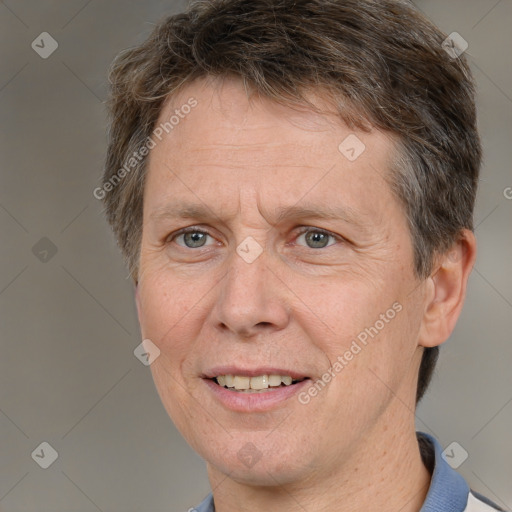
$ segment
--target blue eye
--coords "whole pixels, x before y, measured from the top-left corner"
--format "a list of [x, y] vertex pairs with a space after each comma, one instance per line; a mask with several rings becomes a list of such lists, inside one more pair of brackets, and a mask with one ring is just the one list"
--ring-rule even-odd
[[[179, 238], [179, 237], [183, 237], [184, 247], [189, 248], [199, 248], [205, 246], [206, 237], [210, 236], [207, 232], [200, 230], [196, 228], [188, 228], [182, 230], [173, 236], [169, 241], [173, 241]], [[181, 243], [177, 245], [183, 246]]]
[[298, 239], [304, 235], [309, 248], [316, 249], [321, 249], [333, 244], [328, 244], [329, 238], [330, 238], [336, 241], [337, 237], [330, 233], [316, 228], [307, 228], [302, 230], [297, 239]]
[[[307, 227], [301, 231], [297, 237], [298, 239], [304, 236], [307, 247], [311, 249], [321, 249], [332, 245], [340, 238], [329, 232], [317, 228]], [[208, 232], [192, 227], [188, 228], [185, 228], [179, 231], [167, 240], [169, 242], [182, 238], [183, 243], [177, 243], [179, 246], [192, 249], [204, 247], [211, 244], [206, 243], [207, 237], [211, 237]], [[333, 243], [329, 243], [329, 239], [333, 239]]]

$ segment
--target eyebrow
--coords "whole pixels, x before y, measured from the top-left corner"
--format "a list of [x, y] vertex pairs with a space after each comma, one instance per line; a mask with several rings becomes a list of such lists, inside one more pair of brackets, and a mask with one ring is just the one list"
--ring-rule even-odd
[[[278, 207], [274, 210], [275, 224], [288, 219], [309, 219], [332, 220], [341, 220], [361, 228], [365, 227], [368, 223], [363, 221], [360, 215], [351, 207], [339, 205], [323, 205], [301, 204], [302, 205], [282, 206]], [[184, 203], [178, 202], [155, 209], [149, 216], [151, 220], [158, 222], [160, 221], [174, 219], [192, 219], [200, 221], [205, 221], [214, 219], [223, 221], [230, 220], [222, 217], [221, 213], [218, 215], [205, 205]]]

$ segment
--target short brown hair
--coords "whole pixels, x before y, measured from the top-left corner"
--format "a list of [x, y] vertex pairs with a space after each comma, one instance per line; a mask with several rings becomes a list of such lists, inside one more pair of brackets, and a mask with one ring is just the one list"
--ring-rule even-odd
[[[442, 46], [446, 36], [408, 2], [398, 0], [200, 0], [191, 3], [187, 11], [161, 20], [143, 44], [120, 53], [113, 62], [109, 76], [111, 90], [107, 104], [110, 117], [109, 139], [101, 198], [133, 279], [137, 280], [142, 227], [143, 191], [147, 158], [142, 158], [119, 180], [119, 170], [151, 135], [165, 100], [199, 77], [234, 76], [264, 96], [284, 104], [302, 104], [317, 109], [305, 98], [309, 90], [321, 91], [336, 107], [341, 119], [349, 126], [367, 130], [372, 126], [396, 134], [398, 141], [396, 164], [386, 178], [408, 217], [414, 251], [415, 273], [421, 279], [432, 272], [434, 256], [451, 248], [463, 228], [473, 229], [473, 213], [481, 156], [481, 146], [477, 131], [473, 80], [464, 56], [454, 56]], [[424, 349], [419, 375], [416, 399], [420, 400], [428, 386], [438, 355], [438, 347]]]

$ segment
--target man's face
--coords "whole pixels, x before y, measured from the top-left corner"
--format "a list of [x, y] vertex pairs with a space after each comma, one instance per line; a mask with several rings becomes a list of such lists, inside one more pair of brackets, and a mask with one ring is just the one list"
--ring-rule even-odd
[[[414, 278], [412, 245], [404, 213], [383, 177], [388, 173], [394, 141], [380, 132], [363, 133], [348, 129], [336, 116], [321, 116], [309, 111], [299, 112], [260, 98], [248, 100], [242, 84], [227, 79], [222, 86], [199, 81], [188, 86], [163, 109], [159, 122], [165, 122], [193, 96], [198, 104], [187, 113], [151, 151], [144, 195], [144, 219], [137, 301], [143, 339], [149, 338], [162, 352], [150, 367], [165, 409], [188, 442], [212, 467], [241, 481], [271, 485], [293, 481], [311, 474], [311, 467], [325, 472], [354, 456], [362, 440], [411, 421], [421, 352], [417, 345], [424, 300], [424, 288]], [[265, 384], [264, 378], [249, 380], [250, 375], [277, 374], [310, 380], [253, 393], [224, 389], [207, 376], [238, 374], [237, 386]], [[181, 217], [188, 208], [204, 211], [200, 216]], [[188, 234], [177, 233], [184, 228], [192, 228]]]

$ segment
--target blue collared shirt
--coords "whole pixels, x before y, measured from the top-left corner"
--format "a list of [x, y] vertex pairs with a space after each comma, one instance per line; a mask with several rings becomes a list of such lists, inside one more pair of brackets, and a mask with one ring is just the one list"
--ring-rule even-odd
[[[453, 469], [442, 457], [442, 447], [434, 437], [418, 431], [417, 438], [423, 438], [423, 446], [430, 450], [434, 461], [430, 486], [427, 495], [420, 512], [482, 512], [503, 511], [499, 507], [488, 499], [470, 489], [464, 478]], [[189, 512], [215, 512], [215, 509], [212, 492], [203, 501]]]

